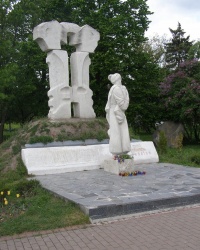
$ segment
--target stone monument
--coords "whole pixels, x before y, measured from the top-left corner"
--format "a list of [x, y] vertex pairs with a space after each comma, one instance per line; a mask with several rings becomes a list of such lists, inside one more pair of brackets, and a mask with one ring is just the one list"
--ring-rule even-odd
[[157, 125], [156, 130], [153, 135], [153, 142], [154, 142], [156, 146], [158, 146], [160, 138], [160, 132], [163, 132], [165, 137], [166, 137], [167, 142], [167, 146], [173, 148], [178, 148], [182, 143], [184, 132], [184, 128], [182, 124], [181, 123], [177, 123], [170, 121], [166, 121], [161, 124]]
[[[60, 22], [55, 21], [41, 23], [33, 29], [33, 38], [39, 45], [42, 51], [47, 52], [47, 56], [46, 61], [49, 67], [49, 75], [50, 89], [48, 93], [49, 100], [48, 104], [50, 109], [48, 116], [50, 119], [55, 120], [71, 118], [71, 104], [74, 117], [85, 118], [92, 118], [96, 117], [93, 107], [92, 95], [93, 93], [89, 86], [89, 68], [91, 61], [89, 57], [89, 53], [93, 53], [100, 38], [99, 32], [88, 25], [81, 27], [75, 24], [66, 22], [58, 23]], [[61, 45], [68, 44], [76, 47], [76, 52], [72, 53], [70, 59], [71, 85], [69, 81], [69, 68], [68, 55], [67, 51], [61, 49]]]
[[[68, 146], [64, 145], [55, 147], [56, 146], [48, 145], [26, 147], [21, 151], [22, 159], [27, 169], [28, 174], [41, 175], [79, 171], [97, 169], [104, 167], [104, 170], [117, 174], [121, 172], [133, 172], [135, 164], [159, 162], [158, 155], [152, 142], [130, 142], [129, 132], [125, 112], [129, 104], [129, 96], [126, 87], [121, 84], [121, 75], [117, 73], [107, 77], [113, 85], [109, 92], [108, 99], [106, 106], [106, 115], [109, 125], [109, 132], [110, 140], [109, 144], [104, 144], [77, 146]], [[48, 117], [53, 120], [57, 120], [71, 118], [71, 110], [73, 110], [74, 117], [85, 118], [94, 118], [95, 114], [93, 109], [92, 92], [89, 86], [89, 67], [91, 62], [89, 57], [89, 53], [93, 53], [100, 38], [99, 33], [91, 27], [87, 25], [80, 27], [76, 24], [64, 22], [51, 21], [43, 23], [34, 28], [33, 35], [34, 40], [38, 43], [42, 51], [47, 52], [47, 57], [46, 61], [49, 67], [50, 90], [48, 92], [50, 109]], [[69, 80], [69, 70], [68, 53], [60, 47], [63, 44], [68, 44], [76, 47], [76, 52], [72, 53], [70, 59], [70, 71], [71, 80]], [[128, 154], [135, 157], [124, 161], [123, 156]]]
[[125, 111], [128, 107], [129, 103], [129, 95], [127, 90], [125, 86], [121, 82], [121, 75], [117, 73], [108, 76], [108, 78], [113, 85], [110, 90], [108, 96], [108, 100], [105, 109], [106, 113], [106, 117], [109, 124], [109, 128], [108, 133], [110, 139], [109, 144], [109, 150], [111, 154], [113, 154], [115, 161], [111, 160], [106, 160], [104, 163], [104, 170], [107, 171], [118, 174], [121, 172], [131, 172], [134, 170], [133, 163], [133, 159], [124, 160], [122, 155], [126, 154], [131, 151], [131, 146], [129, 133], [128, 126], [126, 118]]

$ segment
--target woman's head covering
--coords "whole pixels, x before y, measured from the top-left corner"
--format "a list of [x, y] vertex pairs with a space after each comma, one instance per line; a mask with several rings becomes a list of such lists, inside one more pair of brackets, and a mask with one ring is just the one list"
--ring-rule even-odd
[[121, 75], [118, 73], [114, 73], [116, 74], [111, 74], [108, 76], [109, 82], [110, 80], [113, 85], [117, 80], [119, 80], [120, 79], [121, 81]]

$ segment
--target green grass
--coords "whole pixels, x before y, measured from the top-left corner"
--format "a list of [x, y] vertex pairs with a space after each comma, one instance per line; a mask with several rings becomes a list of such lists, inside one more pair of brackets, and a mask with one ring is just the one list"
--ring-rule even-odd
[[166, 153], [160, 154], [159, 153], [159, 158], [160, 162], [164, 162], [177, 164], [187, 166], [195, 167], [199, 167], [200, 169], [199, 157], [200, 159], [200, 145], [186, 145], [180, 150], [181, 149], [168, 148]]
[[88, 217], [82, 213], [78, 207], [74, 203], [65, 201], [55, 197], [45, 190], [38, 186], [34, 194], [35, 195], [28, 196], [23, 195], [18, 198], [13, 198], [11, 197], [7, 198], [9, 203], [0, 208], [1, 213], [0, 234], [1, 236], [6, 235], [10, 235], [22, 233], [26, 231], [36, 231], [43, 230], [52, 229], [69, 226], [80, 224], [84, 224], [89, 223]]
[[[51, 229], [75, 225], [85, 224], [89, 224], [89, 219], [80, 209], [77, 205], [69, 201], [65, 201], [55, 196], [42, 188], [38, 181], [34, 180], [27, 180], [27, 174], [26, 169], [21, 160], [19, 158], [16, 170], [12, 170], [0, 175], [0, 235], [10, 235], [22, 233], [26, 231], [35, 231]], [[8, 204], [6, 206], [4, 198], [7, 199]], [[20, 194], [20, 198], [16, 198], [16, 194]], [[8, 195], [7, 191], [11, 191], [10, 195]]]
[[41, 143], [46, 144], [54, 141], [52, 137], [50, 136], [32, 136], [29, 141], [30, 144], [39, 143]]
[[12, 123], [9, 127], [9, 124], [5, 124], [4, 127], [4, 132], [3, 134], [4, 140], [10, 139], [9, 138], [16, 134], [17, 130], [20, 128], [20, 124]]

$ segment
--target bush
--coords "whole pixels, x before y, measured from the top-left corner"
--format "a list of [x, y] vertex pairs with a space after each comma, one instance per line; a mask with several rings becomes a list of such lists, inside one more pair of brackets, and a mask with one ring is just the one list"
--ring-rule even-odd
[[50, 136], [33, 136], [35, 137], [31, 137], [29, 141], [30, 144], [38, 143], [42, 143], [46, 144], [54, 141], [54, 139]]
[[199, 165], [200, 165], [200, 155], [195, 155], [191, 156], [191, 161]]
[[171, 143], [173, 147], [179, 149], [180, 151], [183, 147], [183, 134], [181, 133], [177, 135], [171, 142]]
[[24, 180], [19, 182], [15, 184], [14, 188], [16, 193], [20, 193], [22, 196], [29, 197], [33, 196], [37, 194], [37, 188], [42, 186], [40, 184], [37, 180], [25, 180], [27, 179]]
[[158, 147], [158, 151], [161, 153], [165, 153], [167, 150], [167, 139], [165, 135], [164, 131], [160, 131], [159, 134]]

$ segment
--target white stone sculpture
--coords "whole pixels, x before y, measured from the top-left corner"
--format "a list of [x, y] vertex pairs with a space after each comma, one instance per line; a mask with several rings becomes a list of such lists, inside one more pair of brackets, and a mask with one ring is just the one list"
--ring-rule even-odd
[[60, 50], [53, 50], [47, 54], [47, 57], [46, 62], [48, 63], [49, 69], [49, 75], [50, 89], [48, 92], [49, 101], [48, 104], [50, 108], [49, 112], [48, 117], [54, 120], [70, 118], [71, 116], [71, 88], [69, 85], [68, 61], [68, 55], [66, 51]]
[[108, 100], [105, 108], [106, 112], [106, 117], [109, 124], [109, 127], [108, 134], [110, 138], [109, 145], [109, 149], [112, 154], [116, 155], [125, 154], [131, 151], [130, 139], [128, 127], [126, 118], [125, 114], [125, 110], [128, 108], [129, 102], [129, 95], [127, 90], [125, 86], [122, 85], [121, 80], [121, 75], [117, 73], [114, 74], [110, 75], [109, 74], [108, 78], [111, 82], [113, 85], [110, 90], [108, 96]]
[[74, 66], [72, 67], [71, 68], [71, 81], [72, 85], [73, 105], [73, 109], [74, 115], [75, 117], [86, 118], [93, 118], [96, 116], [94, 111], [92, 107], [93, 106], [92, 93], [91, 89], [89, 87], [89, 67], [91, 63], [88, 52], [73, 52], [70, 59], [70, 64]]
[[62, 32], [62, 27], [59, 22], [55, 21], [50, 21], [52, 22], [48, 22], [42, 23], [35, 27], [33, 31], [33, 40], [35, 40], [38, 44], [40, 47], [42, 51], [47, 52], [56, 49], [58, 50], [61, 49], [61, 42], [63, 41]]
[[94, 52], [94, 51], [97, 46], [97, 42], [99, 41], [100, 37], [99, 32], [98, 32], [94, 29], [88, 25], [84, 25], [79, 31], [71, 36], [70, 37], [70, 45], [74, 45], [76, 47], [76, 51], [79, 52], [90, 52], [90, 53]]
[[60, 24], [62, 27], [62, 34], [63, 42], [65, 41], [66, 45], [67, 43], [67, 38], [69, 39], [69, 43], [70, 45], [74, 45], [75, 44], [71, 44], [70, 41], [71, 41], [71, 37], [72, 37], [81, 30], [81, 27], [76, 24], [72, 23], [65, 22], [61, 22]]
[[[100, 38], [99, 32], [88, 25], [81, 27], [75, 24], [65, 22], [59, 23], [56, 21], [42, 23], [33, 29], [33, 38], [39, 45], [42, 51], [48, 52], [46, 60], [49, 66], [50, 91], [48, 91], [49, 101], [48, 103], [50, 108], [48, 117], [53, 120], [69, 118], [71, 117], [71, 103], [74, 117], [85, 118], [93, 118], [96, 116], [92, 106], [93, 106], [92, 95], [93, 93], [89, 86], [89, 68], [91, 61], [89, 57], [89, 53], [93, 53]], [[68, 60], [68, 53], [61, 49], [61, 44], [67, 44], [69, 39], [69, 45], [75, 46], [76, 52], [72, 53], [70, 60], [71, 76], [71, 87], [69, 83]]]

